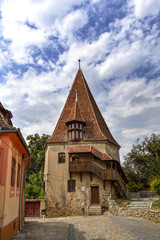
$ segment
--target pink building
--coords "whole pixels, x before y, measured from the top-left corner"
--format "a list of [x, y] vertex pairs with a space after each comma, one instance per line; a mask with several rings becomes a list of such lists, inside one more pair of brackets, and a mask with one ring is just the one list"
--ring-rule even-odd
[[8, 110], [4, 108], [0, 101], [0, 240], [7, 240], [11, 239], [13, 235], [15, 235], [17, 231], [23, 227], [24, 219], [24, 191], [25, 171], [28, 165], [29, 161], [29, 151], [26, 143], [19, 129], [13, 127], [11, 119], [13, 114]]

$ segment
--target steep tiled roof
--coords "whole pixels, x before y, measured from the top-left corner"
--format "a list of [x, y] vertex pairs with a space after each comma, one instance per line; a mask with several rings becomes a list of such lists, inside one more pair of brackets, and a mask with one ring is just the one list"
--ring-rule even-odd
[[65, 123], [66, 123], [72, 114], [74, 107], [76, 96], [76, 91], [77, 89], [78, 101], [79, 107], [81, 115], [82, 115], [86, 122], [85, 139], [86, 141], [99, 140], [107, 140], [115, 145], [119, 147], [119, 145], [116, 141], [111, 134], [109, 129], [105, 122], [95, 101], [90, 90], [82, 72], [80, 68], [77, 73], [71, 89], [63, 110], [57, 124], [55, 129], [49, 141], [50, 142], [67, 142], [67, 133], [66, 135], [67, 127]]
[[72, 110], [71, 108], [71, 112], [68, 119], [67, 118], [66, 124], [68, 122], [75, 121], [86, 122], [84, 118], [83, 117], [82, 113], [81, 113], [79, 105], [78, 100], [76, 100], [73, 105]]
[[92, 146], [73, 146], [75, 147], [70, 147], [69, 149], [69, 153], [91, 153], [96, 157], [102, 160], [113, 160], [113, 157], [106, 153], [103, 153], [98, 150]]
[[2, 129], [9, 130], [13, 130], [17, 128], [13, 127], [13, 125], [11, 119], [13, 117], [11, 111], [8, 110], [4, 108], [1, 102], [0, 103], [0, 126]]

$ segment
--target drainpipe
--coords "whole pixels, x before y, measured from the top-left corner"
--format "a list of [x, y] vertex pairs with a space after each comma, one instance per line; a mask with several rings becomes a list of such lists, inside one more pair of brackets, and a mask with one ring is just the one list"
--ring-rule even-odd
[[25, 220], [25, 207], [26, 193], [26, 170], [25, 168], [24, 179], [24, 201], [23, 205], [24, 203], [23, 214], [23, 224]]
[[19, 205], [19, 230], [22, 230], [21, 221], [21, 204], [22, 196], [23, 182], [23, 167], [24, 159], [22, 155], [21, 171], [21, 177], [20, 190]]
[[25, 211], [25, 191], [26, 175], [26, 169], [24, 174], [23, 176], [24, 164], [24, 160], [30, 159], [30, 157], [24, 158], [24, 156], [23, 154], [21, 169], [21, 180], [20, 191], [19, 206], [19, 230], [22, 230], [22, 223], [21, 225], [22, 220], [21, 207], [22, 200], [23, 194], [22, 196], [23, 192], [23, 179], [24, 181], [24, 208], [23, 221], [24, 223]]

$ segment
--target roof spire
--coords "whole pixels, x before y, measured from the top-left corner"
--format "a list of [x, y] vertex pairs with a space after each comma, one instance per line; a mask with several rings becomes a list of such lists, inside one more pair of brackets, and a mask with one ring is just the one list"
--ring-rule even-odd
[[80, 64], [81, 59], [80, 61], [80, 59], [78, 60], [79, 64], [79, 69], [81, 69]]
[[78, 101], [77, 89], [74, 91], [76, 92], [76, 96], [75, 101]]

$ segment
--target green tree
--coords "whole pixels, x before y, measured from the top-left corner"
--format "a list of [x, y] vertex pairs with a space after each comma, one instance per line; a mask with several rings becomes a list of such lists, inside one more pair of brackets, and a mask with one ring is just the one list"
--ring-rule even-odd
[[27, 177], [33, 173], [35, 173], [44, 172], [44, 168], [45, 154], [45, 148], [47, 140], [50, 138], [50, 135], [42, 134], [44, 135], [40, 136], [39, 135], [37, 132], [36, 134], [27, 136], [27, 138], [26, 138], [28, 142], [28, 147], [30, 151], [31, 157], [30, 162], [31, 160], [29, 168], [27, 170]]
[[160, 177], [159, 179], [158, 178], [154, 179], [151, 183], [151, 189], [153, 192], [154, 193], [160, 195]]
[[27, 184], [26, 185], [26, 199], [43, 199], [44, 197], [44, 186], [43, 173], [41, 172], [37, 173], [33, 173], [30, 175], [29, 175]]
[[28, 143], [28, 147], [30, 151], [31, 155], [30, 164], [29, 168], [27, 170], [27, 174], [26, 193], [26, 199], [42, 199], [44, 196], [44, 181], [43, 177], [44, 173], [45, 150], [46, 143], [50, 136], [45, 134], [41, 135], [43, 136], [38, 136], [40, 135], [36, 133], [35, 135], [31, 135], [27, 136]]
[[150, 183], [153, 179], [158, 178], [160, 177], [160, 134], [153, 134], [149, 137], [144, 137], [143, 141], [141, 142], [137, 139], [137, 144], [132, 146], [131, 152], [130, 152], [124, 157], [125, 161], [124, 160], [123, 168], [127, 177], [129, 181], [128, 186], [127, 184], [128, 191], [138, 191], [143, 190], [150, 189]]

